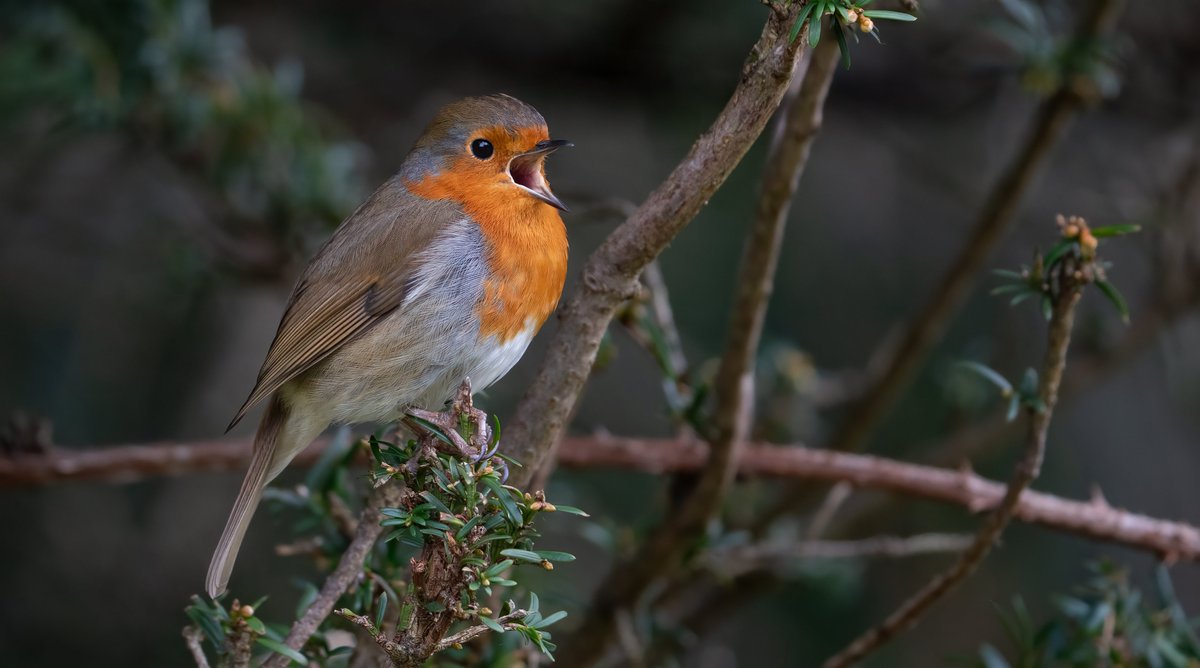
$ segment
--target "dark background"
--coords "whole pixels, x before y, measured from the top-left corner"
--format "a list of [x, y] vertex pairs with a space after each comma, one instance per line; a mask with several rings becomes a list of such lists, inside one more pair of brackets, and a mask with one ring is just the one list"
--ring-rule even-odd
[[[299, 104], [318, 124], [329, 180], [295, 187], [293, 208], [259, 204], [219, 171], [233, 167], [195, 152], [206, 140], [172, 130], [161, 104], [145, 104], [102, 38], [154, 23], [140, 6], [156, 6], [180, 26], [205, 19], [205, 3], [77, 2], [41, 7], [66, 26], [55, 34], [91, 64], [84, 93], [62, 94], [57, 57], [25, 59], [22, 50], [36, 11], [4, 3], [0, 104], [0, 416], [18, 409], [53, 421], [55, 443], [74, 446], [217, 438], [253, 382], [299, 265], [336, 219], [397, 167], [416, 135], [441, 104], [465, 95], [506, 91], [534, 105], [575, 148], [554, 155], [549, 176], [570, 213], [571, 275], [618, 220], [592, 205], [614, 198], [638, 202], [659, 182], [722, 107], [765, 15], [754, 1], [607, 0], [596, 2], [213, 2], [210, 15], [225, 51], [297, 87]], [[861, 367], [881, 340], [924, 302], [961, 245], [994, 178], [1021, 138], [1039, 98], [1020, 84], [1020, 59], [987, 29], [1006, 15], [994, 1], [926, 1], [917, 24], [881, 24], [883, 41], [853, 44], [853, 67], [835, 78], [822, 131], [793, 208], [765, 341], [764, 377], [776, 372], [779, 360], [801, 361], [803, 380]], [[241, 476], [204, 474], [125, 485], [75, 484], [0, 492], [0, 665], [187, 665], [179, 633]], [[1080, 118], [1050, 161], [989, 267], [1016, 266], [1053, 238], [1056, 213], [1083, 214], [1096, 225], [1139, 222], [1146, 232], [1105, 246], [1136, 322], [1157, 288], [1164, 228], [1200, 225], [1194, 206], [1182, 220], [1163, 204], [1196, 144], [1200, 91], [1200, 10], [1187, 0], [1171, 0], [1127, 9], [1119, 42], [1120, 93]], [[1065, 405], [1055, 419], [1041, 490], [1084, 499], [1095, 483], [1113, 504], [1168, 518], [1199, 522], [1200, 319], [1185, 313], [1118, 369]], [[685, 665], [811, 665], [885, 612], [946, 560], [943, 556], [858, 565], [812, 566], [798, 580], [733, 615]], [[994, 608], [1020, 594], [1036, 612], [1086, 577], [1084, 563], [1104, 554], [1147, 574], [1151, 557], [1025, 526], [1015, 526], [982, 572], [872, 665], [938, 665], [1002, 636]], [[980, 359], [1013, 377], [1040, 359], [1043, 326], [1033, 306], [1012, 309], [986, 293], [995, 280], [985, 276], [871, 450], [919, 461], [940, 435], [982, 413], [996, 398], [949, 372], [956, 359]], [[764, 151], [762, 142], [661, 259], [688, 355], [698, 370], [720, 350], [741, 240], [748, 226]], [[560, 567], [541, 585], [549, 604], [577, 610], [613, 555], [580, 535], [611, 526], [618, 542], [654, 521], [666, 496], [658, 477], [611, 472], [561, 472], [550, 495], [589, 509], [597, 527], [556, 520], [546, 544], [576, 550], [580, 561]], [[573, 429], [635, 435], [669, 434], [657, 373], [647, 354], [617, 332], [615, 359], [590, 382]], [[287, 524], [263, 511], [244, 548], [233, 586], [275, 594], [261, 615], [286, 621], [295, 601], [294, 574], [312, 575], [305, 564], [271, 555]], [[962, 510], [897, 498], [869, 529], [899, 534], [974, 525]], [[1076, 350], [1101, 349], [1125, 332], [1109, 306], [1091, 295], [1082, 305]], [[482, 401], [503, 420], [535, 370], [553, 321], [518, 367]], [[266, 238], [289, 250], [261, 267], [239, 268], [224, 259], [223, 234], [252, 249]], [[817, 443], [830, 429], [801, 394], [787, 403], [791, 438]], [[1184, 606], [1200, 611], [1200, 579], [1193, 564], [1172, 569]], [[1014, 449], [1002, 442], [974, 462], [983, 474], [1005, 476]], [[271, 160], [269, 141], [269, 132], [240, 139], [252, 160]], [[1055, 27], [1067, 30], [1078, 3], [1050, 4]], [[77, 97], [107, 98], [118, 111], [80, 109]]]

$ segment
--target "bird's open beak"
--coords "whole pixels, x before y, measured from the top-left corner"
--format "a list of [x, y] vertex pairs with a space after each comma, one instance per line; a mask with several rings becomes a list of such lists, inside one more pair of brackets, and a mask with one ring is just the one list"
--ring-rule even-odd
[[513, 182], [529, 191], [534, 197], [562, 211], [568, 211], [567, 207], [552, 193], [542, 174], [542, 162], [546, 156], [560, 148], [574, 146], [571, 142], [564, 140], [545, 140], [537, 143], [534, 150], [513, 157], [509, 162], [508, 171]]

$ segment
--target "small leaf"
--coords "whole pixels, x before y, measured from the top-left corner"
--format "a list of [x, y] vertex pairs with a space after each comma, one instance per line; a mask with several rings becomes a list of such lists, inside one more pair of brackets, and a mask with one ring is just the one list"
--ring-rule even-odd
[[449, 515], [453, 515], [453, 513], [443, 501], [428, 491], [423, 491], [420, 495], [430, 503], [435, 508], [440, 511]]
[[864, 15], [873, 19], [891, 20], [909, 22], [916, 21], [917, 17], [900, 12], [885, 10], [870, 10], [864, 12]]
[[568, 562], [573, 561], [577, 558], [572, 554], [566, 552], [556, 551], [546, 551], [540, 550], [535, 552], [541, 559], [554, 562]]
[[1002, 375], [985, 365], [971, 361], [959, 361], [958, 366], [973, 372], [979, 375], [998, 387], [1004, 396], [1008, 396], [1012, 394], [1013, 388], [1010, 382]]
[[1051, 267], [1069, 251], [1075, 248], [1077, 244], [1076, 239], [1062, 239], [1046, 253], [1043, 258], [1043, 267], [1048, 270]]
[[1025, 371], [1020, 384], [1020, 394], [1030, 398], [1038, 395], [1038, 374], [1036, 370], [1028, 367]]
[[514, 561], [510, 559], [506, 559], [493, 565], [484, 572], [484, 577], [489, 578], [497, 577], [501, 573], [514, 565]]
[[1053, 310], [1053, 306], [1050, 297], [1044, 294], [1041, 303], [1042, 312], [1046, 320], [1048, 321], [1052, 318]]
[[820, 40], [822, 19], [820, 15], [818, 15], [810, 22], [808, 38], [810, 48], [817, 46]]
[[381, 630], [388, 605], [389, 599], [387, 592], [386, 591], [381, 593], [378, 599], [375, 621], [376, 630]]
[[1005, 294], [1030, 290], [1028, 283], [1012, 283], [998, 286], [990, 291], [991, 295], [996, 296]]
[[304, 655], [297, 651], [278, 641], [265, 637], [256, 639], [258, 644], [274, 652], [282, 655], [303, 666], [308, 665], [308, 659]]
[[[849, 49], [842, 26], [834, 20], [831, 24], [831, 28], [838, 44], [840, 55], [845, 69], [850, 69], [851, 63], [851, 58]], [[844, 8], [839, 7], [840, 10], [845, 11]]]
[[500, 555], [509, 557], [516, 559], [533, 563], [539, 563], [544, 559], [536, 552], [527, 550], [510, 548], [500, 551]]
[[980, 658], [985, 668], [1010, 668], [1010, 665], [999, 651], [989, 644], [984, 644], [980, 649]]
[[1120, 224], [1114, 225], [1098, 227], [1091, 230], [1093, 236], [1097, 238], [1119, 236], [1137, 232], [1141, 230], [1141, 226], [1136, 224]]
[[1003, 269], [995, 269], [991, 271], [994, 275], [1012, 279], [1019, 281], [1027, 281], [1028, 277], [1019, 272]]
[[483, 625], [498, 633], [504, 633], [506, 629], [498, 622], [494, 619], [484, 616], [480, 616], [479, 619]]
[[1015, 420], [1018, 415], [1021, 404], [1020, 397], [1015, 394], [1011, 396], [1006, 416], [1006, 421], [1011, 422]]
[[532, 626], [532, 628], [541, 629], [549, 626], [566, 617], [568, 613], [565, 611], [558, 611], [544, 618]]
[[791, 29], [789, 37], [789, 42], [795, 41], [802, 29], [804, 23], [812, 12], [816, 3], [809, 1], [801, 11]]
[[557, 512], [561, 512], [586, 517], [591, 517], [588, 513], [576, 507], [570, 506], [568, 505], [554, 504]]
[[509, 494], [503, 487], [497, 478], [492, 475], [481, 477], [481, 482], [494, 494], [501, 506], [508, 520], [515, 526], [521, 526], [523, 523], [523, 518], [520, 510], [516, 505]]
[[251, 617], [245, 620], [248, 627], [258, 635], [266, 635], [266, 629], [264, 623], [256, 617]]
[[1116, 308], [1123, 322], [1128, 323], [1130, 319], [1128, 306], [1125, 300], [1119, 291], [1110, 282], [1103, 280], [1097, 280], [1096, 285]]

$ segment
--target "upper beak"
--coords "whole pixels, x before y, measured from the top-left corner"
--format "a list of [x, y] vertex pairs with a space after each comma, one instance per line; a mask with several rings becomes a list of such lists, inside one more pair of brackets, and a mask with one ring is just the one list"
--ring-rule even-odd
[[568, 211], [567, 207], [552, 193], [542, 174], [541, 163], [546, 156], [560, 148], [574, 146], [571, 142], [564, 140], [544, 140], [537, 143], [533, 150], [516, 156], [511, 159], [508, 166], [509, 173], [515, 183], [525, 188], [536, 198], [562, 211]]

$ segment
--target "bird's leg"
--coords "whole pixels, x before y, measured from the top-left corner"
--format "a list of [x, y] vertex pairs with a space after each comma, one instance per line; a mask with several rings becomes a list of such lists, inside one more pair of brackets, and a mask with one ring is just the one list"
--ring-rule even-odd
[[471, 460], [475, 462], [492, 455], [495, 451], [489, 452], [492, 433], [486, 413], [474, 407], [473, 402], [473, 395], [469, 378], [465, 378], [459, 388], [452, 405], [451, 413], [457, 417], [460, 431], [469, 430], [469, 441], [473, 454]]
[[438, 451], [465, 459], [471, 459], [475, 456], [466, 440], [458, 433], [456, 421], [451, 414], [428, 411], [411, 407], [402, 421], [411, 429], [421, 435], [421, 441], [423, 446], [427, 445]]
[[439, 451], [475, 462], [495, 453], [488, 450], [492, 431], [487, 421], [487, 414], [473, 406], [471, 387], [469, 379], [464, 379], [448, 411], [436, 412], [411, 407], [407, 410], [402, 422], [417, 433], [428, 435], [429, 439], [422, 439]]

